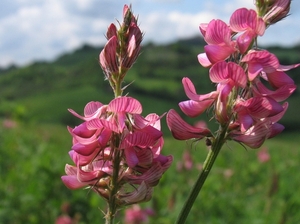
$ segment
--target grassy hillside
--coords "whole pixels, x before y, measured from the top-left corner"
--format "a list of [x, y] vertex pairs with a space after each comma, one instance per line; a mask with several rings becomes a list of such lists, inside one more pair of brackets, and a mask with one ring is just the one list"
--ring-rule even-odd
[[[102, 223], [102, 209], [106, 209], [104, 201], [91, 191], [83, 189], [72, 191], [65, 187], [59, 177], [64, 174], [64, 165], [71, 162], [68, 153], [71, 146], [71, 138], [65, 125], [77, 125], [80, 121], [66, 111], [69, 107], [80, 113], [87, 102], [92, 101], [110, 102], [113, 95], [98, 64], [98, 56], [101, 49], [85, 45], [76, 51], [62, 55], [52, 62], [37, 62], [21, 68], [14, 67], [0, 70], [0, 172], [1, 176], [0, 193], [0, 223], [17, 224], [28, 223], [32, 224], [47, 223], [54, 223], [56, 218], [62, 214], [61, 205], [68, 202], [71, 207], [68, 215], [80, 218], [80, 223]], [[259, 162], [257, 155], [259, 150], [246, 150], [238, 144], [230, 142], [223, 148], [186, 224], [196, 223], [200, 220], [204, 223], [281, 223], [292, 224], [300, 222], [299, 208], [300, 208], [299, 178], [295, 178], [299, 171], [299, 141], [295, 136], [299, 135], [300, 116], [294, 116], [299, 114], [300, 89], [298, 89], [289, 100], [290, 107], [283, 121], [288, 131], [296, 131], [281, 135], [269, 141], [263, 146], [270, 154], [270, 161]], [[195, 83], [200, 93], [207, 93], [214, 88], [208, 77], [208, 71], [200, 66], [196, 57], [203, 49], [203, 42], [199, 37], [166, 45], [158, 46], [151, 44], [144, 46], [140, 57], [127, 76], [126, 83], [134, 82], [125, 90], [142, 102], [144, 114], [154, 112], [161, 114], [172, 108], [179, 110], [177, 105], [179, 101], [186, 99], [181, 83], [181, 78], [188, 75]], [[207, 151], [204, 142], [181, 142], [169, 137], [169, 132], [165, 131], [166, 136], [163, 154], [174, 156], [174, 163], [155, 189], [153, 200], [141, 206], [154, 208], [155, 212], [149, 223], [173, 223], [201, 167]], [[283, 64], [300, 62], [300, 46], [288, 49], [275, 47], [269, 49], [278, 55]], [[193, 166], [191, 170], [181, 169], [184, 150], [192, 153]], [[299, 68], [288, 73], [300, 84]], [[123, 209], [116, 220], [122, 223]], [[166, 130], [165, 121], [162, 128]], [[206, 119], [205, 113], [202, 118]]]
[[[106, 103], [113, 97], [108, 82], [104, 80], [104, 76], [98, 62], [98, 57], [101, 47], [97, 48], [86, 45], [77, 50], [61, 56], [52, 62], [37, 62], [21, 68], [12, 67], [6, 70], [0, 70], [0, 117], [14, 117], [33, 122], [42, 122], [61, 123], [71, 125], [77, 122], [67, 111], [68, 107], [80, 112], [88, 101], [97, 100]], [[199, 93], [207, 93], [214, 88], [208, 77], [208, 70], [200, 66], [197, 60], [197, 54], [203, 51], [204, 42], [201, 38], [198, 37], [186, 40], [182, 40], [168, 45], [154, 45], [149, 43], [143, 47], [142, 52], [138, 60], [127, 75], [126, 80], [127, 84], [134, 81], [125, 91], [140, 100], [144, 106], [144, 114], [152, 112], [162, 113], [172, 108], [178, 109], [177, 105], [179, 101], [186, 99], [181, 83], [181, 79], [186, 76], [190, 77], [195, 83]], [[300, 123], [300, 117], [292, 114], [299, 114], [300, 110], [297, 105], [300, 100], [300, 89], [290, 98], [290, 109], [282, 121], [286, 126], [288, 130], [296, 129]], [[271, 47], [270, 51], [276, 53], [283, 64], [295, 63], [300, 61], [300, 46], [288, 49], [277, 47]], [[296, 81], [296, 83], [300, 83], [299, 69], [288, 72]]]

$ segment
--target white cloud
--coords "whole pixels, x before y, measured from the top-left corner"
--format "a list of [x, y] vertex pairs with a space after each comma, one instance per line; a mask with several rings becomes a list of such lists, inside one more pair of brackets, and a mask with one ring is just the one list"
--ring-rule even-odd
[[[11, 63], [25, 64], [37, 59], [44, 60], [54, 59], [58, 55], [64, 52], [73, 50], [83, 44], [88, 43], [96, 45], [105, 44], [105, 35], [108, 25], [112, 22], [116, 23], [116, 19], [121, 19], [123, 6], [126, 3], [132, 3], [134, 12], [138, 14], [141, 28], [145, 33], [145, 41], [151, 41], [162, 43], [196, 35], [200, 35], [198, 27], [200, 23], [208, 22], [212, 19], [217, 18], [228, 22], [231, 14], [234, 10], [240, 7], [254, 8], [253, 0], [229, 0], [227, 1], [215, 0], [200, 2], [192, 0], [122, 0], [80, 0], [2, 0], [0, 11], [0, 66], [5, 66]], [[300, 7], [300, 1], [292, 1], [291, 16], [266, 32], [265, 37], [261, 39], [262, 44], [269, 43], [294, 44], [300, 41], [299, 34], [295, 34], [300, 28], [298, 6]]]
[[163, 43], [175, 40], [179, 38], [185, 38], [197, 35], [200, 35], [199, 28], [199, 24], [203, 22], [208, 22], [213, 19], [215, 15], [209, 12], [201, 12], [197, 14], [182, 13], [178, 11], [173, 11], [165, 14], [154, 12], [140, 18], [141, 25], [141, 29], [145, 32], [145, 41], [149, 40], [154, 41], [159, 43]]

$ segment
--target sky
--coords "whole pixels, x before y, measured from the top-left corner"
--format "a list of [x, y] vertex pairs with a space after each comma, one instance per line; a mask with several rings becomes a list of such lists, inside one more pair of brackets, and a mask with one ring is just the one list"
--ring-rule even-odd
[[[200, 36], [199, 23], [206, 23], [213, 19], [221, 19], [228, 23], [231, 14], [238, 8], [244, 7], [249, 8], [255, 8], [252, 0], [150, 0], [36, 0], [1, 0], [0, 15], [0, 67], [6, 67], [12, 64], [23, 66], [36, 61], [50, 61], [65, 53], [73, 51], [85, 44], [100, 46], [104, 45], [106, 41], [105, 36], [106, 30], [110, 23], [116, 23], [122, 20], [122, 12], [124, 4], [131, 4], [134, 14], [138, 15], [140, 27], [145, 34], [143, 43], [152, 42], [159, 44], [169, 43], [178, 39]], [[290, 16], [268, 29], [263, 37], [258, 40], [261, 45], [271, 45], [292, 46], [300, 43], [300, 0], [293, 0], [291, 6]]]

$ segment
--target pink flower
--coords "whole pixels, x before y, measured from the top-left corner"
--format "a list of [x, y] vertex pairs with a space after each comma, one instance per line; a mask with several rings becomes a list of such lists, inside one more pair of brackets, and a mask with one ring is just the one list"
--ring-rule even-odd
[[249, 47], [252, 42], [258, 35], [261, 36], [264, 34], [266, 27], [265, 29], [265, 24], [262, 18], [258, 17], [256, 12], [255, 11], [251, 9], [249, 10], [245, 8], [241, 8], [237, 10], [231, 15], [230, 22], [229, 22], [231, 30], [236, 33], [243, 32], [242, 34], [237, 37], [237, 43], [240, 53], [243, 54], [247, 51]]
[[266, 118], [271, 117], [280, 113], [284, 111], [283, 107], [281, 105], [271, 98], [263, 97], [253, 97], [245, 101], [243, 101], [239, 100], [235, 105], [234, 111], [235, 110], [238, 116], [238, 120], [241, 126], [241, 131], [244, 132], [253, 125], [254, 122], [258, 119]]
[[257, 152], [257, 157], [259, 162], [264, 163], [268, 162], [270, 159], [270, 155], [268, 151], [268, 148], [267, 147], [263, 147], [262, 149]]
[[180, 101], [179, 106], [184, 113], [188, 116], [193, 117], [195, 117], [203, 113], [208, 107], [212, 105], [212, 104], [216, 99], [218, 95], [218, 91], [214, 91], [208, 94], [202, 95], [198, 95], [195, 88], [193, 84], [189, 78], [186, 77], [182, 79], [182, 81], [185, 92], [187, 96], [190, 100], [181, 102]]
[[244, 144], [252, 148], [259, 148], [264, 142], [267, 139], [268, 135], [271, 131], [272, 125], [270, 121], [268, 120], [263, 120], [265, 121], [260, 121], [256, 123], [245, 131], [244, 133], [240, 133], [242, 132], [236, 130], [231, 132], [230, 135], [231, 138], [236, 141]]
[[124, 220], [126, 224], [138, 224], [147, 223], [148, 221], [148, 217], [154, 215], [154, 211], [152, 209], [148, 208], [143, 209], [138, 205], [134, 205], [131, 207], [126, 209], [125, 214], [125, 220]]
[[71, 218], [67, 215], [64, 215], [60, 216], [56, 219], [55, 224], [71, 224], [73, 223]]
[[[118, 195], [119, 205], [123, 205], [141, 202], [150, 199], [152, 194], [152, 187], [156, 186], [163, 174], [170, 166], [173, 160], [173, 156], [165, 156], [160, 154], [164, 143], [160, 126], [160, 117], [155, 114], [150, 114], [145, 117], [141, 116], [142, 111], [142, 107], [139, 101], [131, 97], [122, 96], [114, 99], [106, 105], [99, 102], [91, 102], [86, 105], [84, 109], [84, 117], [71, 110], [70, 113], [85, 121], [76, 127], [68, 129], [73, 138], [73, 145], [69, 154], [75, 165], [75, 166], [67, 164], [65, 168], [66, 175], [62, 177], [62, 180], [67, 187], [73, 189], [89, 186], [101, 196], [108, 199], [109, 195], [109, 187], [110, 179], [113, 174], [114, 164], [114, 156], [119, 155], [120, 174], [119, 181], [121, 187]], [[127, 185], [136, 186], [132, 188], [132, 192], [128, 191]], [[127, 189], [125, 192], [121, 189]]]
[[204, 36], [204, 40], [209, 44], [204, 47], [205, 53], [199, 54], [197, 59], [202, 66], [207, 67], [219, 61], [222, 61], [226, 59], [233, 53], [236, 51], [235, 42], [231, 40], [231, 31], [227, 24], [220, 20], [213, 20], [207, 24], [200, 24], [200, 30]]
[[190, 125], [183, 120], [175, 110], [171, 109], [168, 113], [166, 118], [167, 120], [167, 124], [174, 138], [180, 140], [187, 140], [192, 138], [201, 139], [205, 137], [210, 136], [212, 135], [209, 129], [208, 129], [204, 127], [195, 127]]

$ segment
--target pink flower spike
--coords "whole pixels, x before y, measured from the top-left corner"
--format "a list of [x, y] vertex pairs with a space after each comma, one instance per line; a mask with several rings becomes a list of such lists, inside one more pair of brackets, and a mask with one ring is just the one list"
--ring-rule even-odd
[[192, 138], [201, 139], [208, 136], [211, 136], [211, 133], [209, 129], [205, 128], [194, 127], [185, 122], [179, 115], [175, 110], [171, 109], [167, 114], [166, 121], [167, 119], [167, 124], [174, 138], [180, 140], [187, 140]]

